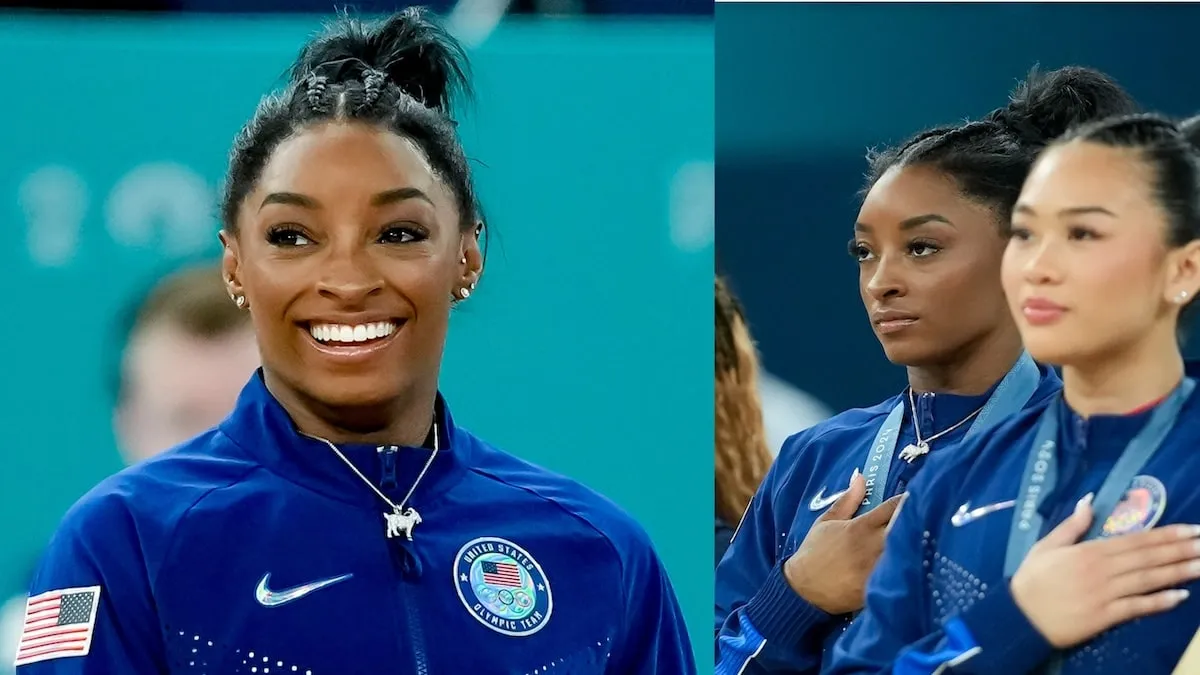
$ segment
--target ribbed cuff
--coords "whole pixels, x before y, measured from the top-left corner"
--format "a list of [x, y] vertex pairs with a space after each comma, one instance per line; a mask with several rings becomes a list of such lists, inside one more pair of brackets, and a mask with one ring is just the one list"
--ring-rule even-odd
[[803, 599], [788, 584], [781, 563], [773, 568], [762, 588], [752, 597], [743, 610], [753, 625], [770, 644], [795, 645], [802, 641], [806, 634], [827, 621], [832, 620], [832, 616]]
[[1013, 598], [1009, 583], [1005, 582], [991, 589], [986, 596], [958, 617], [965, 626], [981, 650], [978, 655], [957, 668], [955, 672], [976, 675], [1005, 675], [1028, 672], [1047, 660], [1054, 654], [1054, 648], [1039, 632], [1022, 612]]

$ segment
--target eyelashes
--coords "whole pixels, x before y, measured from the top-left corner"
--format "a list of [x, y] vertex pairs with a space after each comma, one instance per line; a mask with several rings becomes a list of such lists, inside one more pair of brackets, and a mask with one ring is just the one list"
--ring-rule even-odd
[[[296, 248], [310, 245], [315, 243], [315, 238], [306, 233], [302, 227], [292, 224], [282, 224], [269, 227], [266, 233], [266, 239], [269, 244], [283, 248]], [[429, 238], [428, 231], [418, 225], [391, 225], [384, 227], [376, 239], [377, 243], [393, 245], [404, 245], [423, 241]]]

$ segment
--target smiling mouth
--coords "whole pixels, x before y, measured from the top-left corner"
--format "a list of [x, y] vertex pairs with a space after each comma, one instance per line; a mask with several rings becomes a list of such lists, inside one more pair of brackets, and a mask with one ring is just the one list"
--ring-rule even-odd
[[311, 345], [327, 358], [332, 358], [341, 363], [356, 363], [382, 352], [395, 340], [406, 320], [400, 319], [354, 324], [339, 324], [315, 322], [302, 327], [312, 340]]
[[308, 330], [313, 339], [319, 343], [333, 347], [342, 346], [359, 346], [385, 340], [397, 331], [400, 324], [394, 321], [383, 321], [355, 325], [320, 323], [313, 323], [308, 326]]

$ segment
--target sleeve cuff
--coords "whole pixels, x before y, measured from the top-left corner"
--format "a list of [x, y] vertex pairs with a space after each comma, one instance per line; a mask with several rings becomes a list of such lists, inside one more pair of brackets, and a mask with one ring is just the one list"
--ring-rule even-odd
[[806, 601], [793, 590], [786, 580], [781, 562], [771, 570], [765, 583], [746, 605], [743, 610], [752, 624], [769, 643], [794, 645], [802, 641], [806, 633], [829, 620], [833, 617]]
[[981, 600], [959, 616], [957, 620], [964, 625], [980, 650], [977, 656], [955, 671], [980, 675], [1006, 675], [1011, 673], [1028, 672], [1047, 660], [1054, 654], [1054, 648], [1034, 627], [1016, 604], [1007, 581], [994, 588]]

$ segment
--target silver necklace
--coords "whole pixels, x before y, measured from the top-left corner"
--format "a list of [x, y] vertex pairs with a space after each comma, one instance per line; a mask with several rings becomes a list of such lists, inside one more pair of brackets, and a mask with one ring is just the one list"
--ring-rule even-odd
[[912, 388], [910, 386], [908, 394], [916, 442], [908, 445], [900, 452], [900, 458], [910, 464], [917, 458], [928, 453], [930, 449], [930, 443], [945, 435], [950, 433], [971, 420], [981, 412], [985, 406], [982, 406], [952, 426], [928, 438], [923, 438], [919, 424]]
[[[440, 440], [436, 418], [433, 423], [434, 444], [429, 458], [414, 482], [402, 500], [398, 503], [393, 502], [357, 469], [333, 443], [323, 438], [311, 437], [323, 442], [382, 500], [391, 508], [391, 512], [384, 512], [387, 539], [405, 536], [408, 541], [413, 541], [413, 529], [423, 521], [419, 512], [411, 506], [405, 508], [406, 504], [432, 464], [440, 448]], [[380, 446], [377, 450], [382, 451], [385, 446]]]

